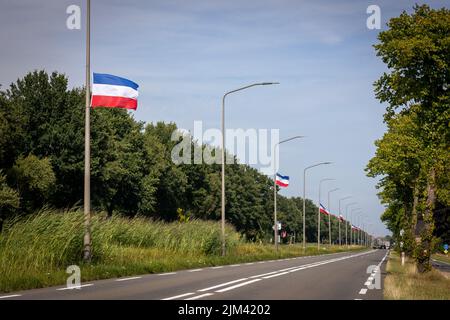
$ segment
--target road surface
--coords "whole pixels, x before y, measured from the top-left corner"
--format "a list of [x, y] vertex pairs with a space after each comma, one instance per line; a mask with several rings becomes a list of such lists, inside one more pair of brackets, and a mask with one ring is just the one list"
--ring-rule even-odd
[[[82, 283], [82, 287], [77, 289], [69, 289], [64, 286], [38, 289], [0, 295], [0, 299], [64, 300], [73, 299], [86, 299], [90, 300], [107, 299], [196, 300], [206, 299], [241, 300], [287, 300], [310, 299], [338, 299], [342, 300], [369, 299], [383, 299], [382, 282], [384, 278], [387, 250], [370, 250], [360, 252], [351, 252], [260, 262], [186, 270], [175, 272], [104, 280]], [[368, 288], [371, 284], [375, 284], [380, 278], [381, 289], [373, 288]]]

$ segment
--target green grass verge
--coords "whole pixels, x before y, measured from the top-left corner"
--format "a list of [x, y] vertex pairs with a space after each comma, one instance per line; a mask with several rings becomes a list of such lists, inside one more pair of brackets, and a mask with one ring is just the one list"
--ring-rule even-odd
[[450, 257], [449, 255], [439, 254], [441, 253], [432, 255], [432, 258], [438, 261], [443, 262], [449, 264], [450, 264]]
[[[220, 254], [221, 247], [220, 226], [219, 222], [201, 221], [191, 221], [187, 223], [169, 223], [157, 222], [142, 218], [131, 219], [116, 217], [108, 219], [102, 214], [95, 214], [92, 219], [93, 261], [88, 265], [82, 263], [83, 215], [80, 211], [57, 212], [50, 210], [46, 210], [22, 220], [9, 221], [0, 237], [0, 292], [7, 292], [65, 284], [68, 275], [64, 272], [69, 265], [78, 265], [81, 269], [82, 281], [86, 281], [150, 273], [168, 272], [183, 269], [204, 267], [255, 261], [277, 259], [305, 255], [312, 255], [348, 251], [346, 247], [333, 246], [323, 247], [319, 253], [315, 245], [308, 245], [305, 252], [300, 244], [290, 245], [281, 245], [278, 252], [274, 251], [274, 246], [269, 244], [257, 244], [244, 242], [231, 226], [226, 226], [228, 254], [223, 258]], [[362, 247], [352, 247], [351, 250], [362, 250]]]
[[401, 266], [401, 259], [398, 253], [391, 251], [387, 266], [387, 275], [384, 282], [384, 298], [391, 300], [450, 300], [450, 279], [446, 279], [442, 274], [435, 270], [429, 272], [424, 274], [418, 274], [414, 261], [407, 258], [404, 266]]

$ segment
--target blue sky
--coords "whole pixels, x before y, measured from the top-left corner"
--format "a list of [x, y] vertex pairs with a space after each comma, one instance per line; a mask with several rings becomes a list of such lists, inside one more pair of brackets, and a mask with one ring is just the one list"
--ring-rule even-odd
[[[143, 1], [94, 0], [92, 6], [92, 71], [115, 74], [131, 79], [140, 85], [139, 109], [134, 113], [134, 118], [147, 122], [163, 121], [176, 123], [181, 128], [192, 129], [194, 121], [202, 119], [204, 128], [220, 128], [221, 96], [227, 91], [253, 82], [280, 81], [280, 86], [259, 87], [231, 96], [227, 103], [227, 128], [280, 129], [280, 139], [296, 135], [306, 135], [306, 139], [282, 145], [280, 153], [280, 172], [291, 177], [291, 186], [280, 192], [287, 196], [302, 195], [302, 168], [319, 161], [332, 161], [333, 165], [310, 170], [307, 182], [307, 197], [317, 202], [319, 180], [325, 177], [335, 178], [336, 182], [325, 185], [323, 193], [334, 186], [341, 189], [332, 196], [331, 211], [337, 211], [337, 198], [351, 195], [374, 225], [372, 230], [378, 235], [389, 233], [378, 218], [384, 210], [377, 197], [376, 180], [366, 177], [363, 169], [374, 153], [374, 140], [381, 137], [385, 130], [382, 118], [384, 108], [374, 97], [372, 84], [386, 69], [376, 56], [373, 47], [379, 30], [370, 30], [366, 28], [367, 7], [374, 3], [381, 8], [382, 30], [390, 17], [397, 16], [404, 10], [411, 11], [415, 1], [355, 1], [343, 0], [295, 1], [291, 0], [211, 1], [185, 1], [179, 0]], [[63, 1], [1, 0], [0, 23], [0, 82], [4, 87], [35, 68], [63, 72], [69, 77], [71, 86], [81, 86], [84, 80], [84, 16], [81, 31], [66, 29], [66, 9], [70, 4], [80, 5], [84, 14], [84, 1], [76, 0]], [[426, 1], [434, 8], [445, 6], [445, 1]]]

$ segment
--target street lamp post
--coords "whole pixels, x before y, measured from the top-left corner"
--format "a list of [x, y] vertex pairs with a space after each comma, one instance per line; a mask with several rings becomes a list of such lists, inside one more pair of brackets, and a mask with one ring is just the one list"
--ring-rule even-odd
[[222, 255], [224, 256], [226, 251], [225, 244], [225, 101], [227, 96], [233, 93], [250, 88], [255, 86], [270, 85], [279, 84], [276, 82], [264, 82], [262, 83], [257, 83], [242, 87], [225, 93], [222, 99], [221, 129], [222, 133], [222, 148], [221, 152], [222, 160], [221, 185], [221, 214], [222, 244]]
[[274, 186], [273, 184], [274, 192], [274, 238], [275, 248], [277, 252], [278, 250], [278, 236], [277, 215], [277, 197], [276, 176], [277, 172], [276, 159], [276, 149], [280, 144], [296, 139], [302, 138], [305, 136], [294, 136], [296, 137], [289, 138], [275, 144], [274, 147], [273, 153], [274, 173], [274, 182], [273, 180]]
[[321, 186], [323, 182], [329, 181], [333, 181], [336, 179], [330, 178], [325, 178], [319, 181], [319, 195], [318, 199], [319, 203], [318, 214], [318, 232], [317, 243], [318, 249], [320, 252], [320, 235], [321, 217], [320, 213], [321, 199]]
[[320, 162], [322, 163], [318, 163], [305, 168], [304, 170], [303, 177], [303, 250], [307, 249], [306, 248], [306, 236], [305, 227], [306, 225], [305, 220], [306, 222], [305, 218], [306, 212], [305, 214], [306, 207], [305, 202], [306, 204], [306, 198], [305, 200], [306, 194], [306, 172], [307, 170], [318, 166], [323, 165], [331, 164], [331, 162]]
[[346, 196], [346, 197], [339, 199], [339, 207], [338, 212], [339, 216], [338, 218], [339, 224], [338, 222], [339, 228], [339, 245], [342, 245], [341, 236], [341, 201], [347, 200], [348, 199], [352, 197], [353, 196]]
[[327, 207], [330, 214], [328, 215], [329, 225], [329, 244], [331, 248], [332, 239], [331, 238], [331, 216], [330, 199], [330, 195], [331, 193], [336, 191], [340, 189], [338, 188], [337, 188], [330, 190], [328, 193], [328, 200]]
[[345, 216], [346, 222], [345, 226], [346, 242], [347, 247], [349, 247], [348, 238], [348, 208], [353, 205], [357, 204], [357, 202], [353, 202], [348, 204], [347, 203], [345, 211], [346, 215]]
[[[353, 235], [353, 231], [351, 227], [350, 234], [350, 245], [354, 244], [357, 241], [353, 241], [356, 240], [354, 236]], [[357, 212], [361, 210], [361, 208], [352, 208], [354, 209], [350, 210], [350, 221], [352, 221], [354, 216], [353, 215], [353, 214], [356, 210]], [[352, 226], [352, 223], [351, 224]], [[358, 224], [359, 226], [359, 223]]]

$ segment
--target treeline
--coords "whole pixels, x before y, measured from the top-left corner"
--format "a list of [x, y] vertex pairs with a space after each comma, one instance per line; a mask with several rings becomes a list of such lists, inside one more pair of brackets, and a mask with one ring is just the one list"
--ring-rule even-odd
[[[48, 74], [44, 71], [34, 71], [0, 93], [0, 222], [16, 214], [30, 214], [45, 206], [64, 209], [82, 204], [84, 171], [84, 132], [85, 92], [83, 88], [69, 89], [66, 75], [56, 73]], [[138, 215], [166, 221], [193, 219], [218, 220], [220, 216], [220, 165], [212, 164], [175, 165], [171, 159], [171, 150], [179, 141], [171, 141], [172, 133], [178, 128], [172, 123], [145, 123], [134, 120], [131, 113], [121, 109], [100, 109], [91, 111], [91, 194], [93, 210], [133, 217]], [[272, 180], [247, 165], [233, 164], [226, 167], [226, 209], [227, 219], [250, 240], [268, 240], [272, 238], [273, 212]], [[283, 224], [283, 230], [300, 242], [302, 231], [301, 218], [302, 198], [288, 199], [279, 195], [279, 218]], [[306, 208], [307, 241], [317, 241], [317, 207], [307, 199]], [[322, 222], [323, 239], [328, 239], [328, 218]], [[333, 241], [337, 240], [337, 220], [333, 219]], [[201, 148], [192, 141], [192, 157], [195, 148]]]
[[386, 206], [382, 219], [393, 233], [399, 247], [403, 242], [403, 250], [417, 260], [419, 272], [430, 270], [430, 255], [436, 247], [450, 241], [450, 130], [449, 126], [450, 112], [450, 9], [431, 10], [427, 5], [419, 6], [415, 5], [413, 14], [402, 13], [399, 17], [391, 19], [388, 24], [388, 30], [381, 32], [378, 37], [379, 43], [374, 46], [378, 56], [386, 63], [389, 70], [375, 84], [376, 97], [382, 102], [388, 104], [384, 117], [388, 130], [380, 140], [376, 141], [377, 150], [375, 157], [371, 159], [367, 167], [368, 176], [381, 176], [379, 197]]

